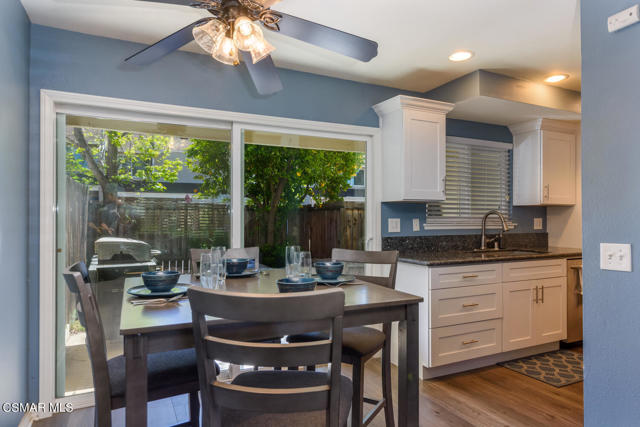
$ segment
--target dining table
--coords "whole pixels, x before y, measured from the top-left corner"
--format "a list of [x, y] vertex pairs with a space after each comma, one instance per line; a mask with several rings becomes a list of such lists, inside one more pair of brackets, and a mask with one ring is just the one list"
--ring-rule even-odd
[[[191, 311], [188, 299], [184, 299], [162, 305], [145, 305], [133, 304], [135, 298], [125, 292], [130, 288], [142, 285], [141, 277], [130, 277], [125, 280], [120, 326], [120, 333], [123, 337], [126, 381], [125, 395], [126, 407], [126, 426], [147, 426], [147, 354], [190, 348], [194, 346]], [[399, 426], [419, 426], [419, 359], [418, 308], [424, 298], [357, 279], [340, 286], [345, 295], [344, 327], [371, 325], [398, 321], [398, 384], [397, 409]], [[212, 335], [243, 340], [255, 340], [314, 331], [323, 329], [323, 323], [282, 323], [278, 325], [233, 321], [211, 317], [206, 320]], [[277, 280], [285, 276], [284, 269], [271, 269], [251, 277], [226, 279], [225, 286], [227, 291], [255, 293], [278, 293]], [[190, 286], [200, 286], [199, 281], [190, 275], [181, 275], [178, 284]], [[323, 289], [326, 285], [318, 285], [315, 289]]]

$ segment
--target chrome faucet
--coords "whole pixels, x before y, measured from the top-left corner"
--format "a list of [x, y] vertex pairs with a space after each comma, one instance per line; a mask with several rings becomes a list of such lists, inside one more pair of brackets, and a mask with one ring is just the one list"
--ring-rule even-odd
[[490, 210], [483, 216], [482, 223], [481, 248], [479, 249], [483, 250], [487, 249], [486, 246], [487, 242], [486, 235], [486, 222], [488, 217], [492, 214], [497, 215], [500, 219], [502, 223], [502, 231], [499, 236], [491, 240], [495, 243], [495, 249], [499, 249], [498, 241], [502, 236], [502, 232], [508, 232], [509, 228], [504, 217], [502, 213], [496, 210]]

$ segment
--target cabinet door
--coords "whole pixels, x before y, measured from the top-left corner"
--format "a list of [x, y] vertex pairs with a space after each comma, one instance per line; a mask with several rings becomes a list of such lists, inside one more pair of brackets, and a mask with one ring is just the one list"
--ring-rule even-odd
[[444, 188], [446, 169], [446, 152], [445, 115], [421, 111], [407, 110], [404, 114], [404, 136], [405, 140], [404, 165], [404, 171], [396, 171], [404, 174], [404, 200], [445, 200]]
[[556, 205], [575, 205], [576, 181], [575, 177], [576, 171], [576, 146], [575, 135], [550, 131], [542, 131], [542, 198], [543, 204]]
[[503, 283], [503, 351], [508, 351], [532, 346], [536, 345], [536, 334], [534, 318], [535, 293], [536, 281], [519, 281], [521, 282]]
[[566, 338], [566, 278], [541, 279], [536, 283], [539, 287], [539, 303], [535, 305], [535, 324], [536, 344], [542, 344], [561, 340]]

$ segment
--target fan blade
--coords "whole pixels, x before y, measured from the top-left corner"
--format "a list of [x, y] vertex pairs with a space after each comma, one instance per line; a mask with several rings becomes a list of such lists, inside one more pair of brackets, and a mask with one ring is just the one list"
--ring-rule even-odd
[[270, 95], [283, 89], [283, 86], [271, 56], [268, 56], [255, 64], [252, 61], [251, 54], [245, 51], [241, 51], [243, 61], [247, 68], [254, 84], [257, 90], [260, 95]]
[[278, 23], [280, 28], [279, 32], [283, 34], [308, 43], [366, 62], [377, 56], [378, 50], [378, 46], [377, 42], [366, 39], [335, 29], [280, 12], [275, 12], [283, 17]]
[[137, 65], [147, 65], [180, 48], [193, 40], [192, 29], [197, 26], [215, 18], [203, 18], [185, 27], [136, 53], [125, 59], [125, 62]]

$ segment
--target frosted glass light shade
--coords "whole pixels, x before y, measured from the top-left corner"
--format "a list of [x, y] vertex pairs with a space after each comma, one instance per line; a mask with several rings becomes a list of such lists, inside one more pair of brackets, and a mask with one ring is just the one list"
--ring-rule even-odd
[[266, 39], [261, 39], [255, 43], [251, 51], [250, 50], [253, 63], [255, 64], [269, 55], [275, 50], [275, 47], [265, 40]]
[[239, 62], [238, 51], [234, 42], [231, 38], [224, 36], [226, 37], [221, 38], [215, 49], [213, 54], [213, 58], [225, 64], [230, 65], [237, 65]]
[[262, 40], [264, 40], [261, 28], [253, 22], [248, 17], [241, 16], [235, 20], [234, 26], [233, 39], [238, 49], [246, 51], [251, 51], [254, 45]]
[[228, 27], [225, 23], [216, 19], [213, 19], [204, 24], [193, 28], [192, 33], [195, 40], [201, 48], [210, 54], [213, 54], [216, 46], [224, 36]]

